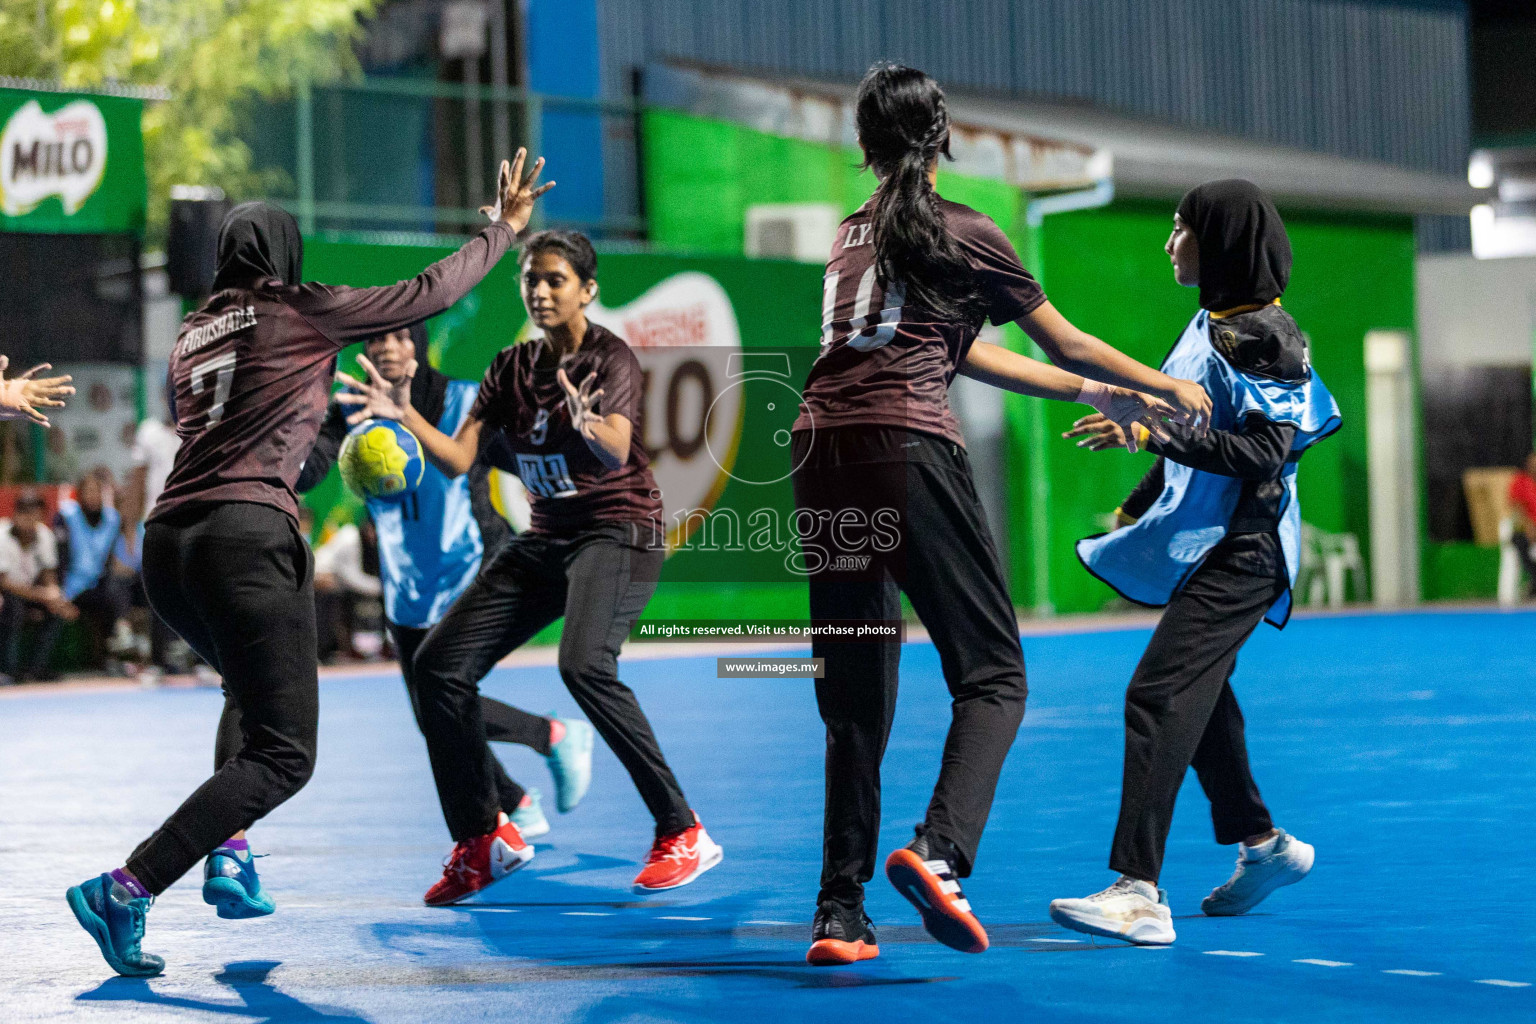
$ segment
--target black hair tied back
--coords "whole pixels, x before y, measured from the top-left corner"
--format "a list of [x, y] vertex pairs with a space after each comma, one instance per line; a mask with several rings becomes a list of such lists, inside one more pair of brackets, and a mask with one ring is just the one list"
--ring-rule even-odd
[[595, 279], [598, 259], [594, 248], [589, 238], [579, 231], [548, 229], [536, 233], [524, 242], [520, 259], [525, 264], [540, 252], [551, 252], [565, 259], [582, 283]]
[[906, 301], [922, 306], [944, 320], [980, 322], [985, 312], [970, 264], [949, 231], [936, 194], [928, 180], [928, 169], [940, 153], [949, 158], [950, 124], [943, 93], [935, 81], [919, 70], [881, 61], [870, 68], [859, 85], [856, 101], [856, 126], [867, 166], [882, 179], [872, 199], [872, 235], [880, 284], [898, 280], [906, 289]]

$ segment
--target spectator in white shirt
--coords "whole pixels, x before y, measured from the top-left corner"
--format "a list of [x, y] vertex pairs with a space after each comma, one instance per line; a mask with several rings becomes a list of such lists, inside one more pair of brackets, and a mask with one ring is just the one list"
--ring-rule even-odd
[[[59, 585], [57, 544], [53, 532], [43, 525], [47, 507], [38, 491], [28, 488], [18, 494], [13, 519], [0, 519], [0, 590], [4, 603], [0, 607], [0, 682], [20, 681], [29, 678], [52, 678], [48, 663], [64, 624], [77, 618], [80, 610], [65, 597]], [[18, 670], [20, 643], [24, 626], [29, 621], [40, 624], [25, 670]]]

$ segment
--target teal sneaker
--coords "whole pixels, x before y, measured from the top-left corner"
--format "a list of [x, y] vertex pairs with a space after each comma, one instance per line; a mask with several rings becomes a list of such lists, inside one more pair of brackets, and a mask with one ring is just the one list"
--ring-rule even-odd
[[560, 719], [566, 730], [565, 735], [559, 743], [553, 745], [547, 758], [556, 786], [557, 806], [560, 813], [567, 813], [577, 806], [588, 790], [591, 780], [594, 729], [585, 721]]
[[517, 807], [510, 816], [511, 821], [525, 840], [545, 835], [551, 831], [551, 827], [542, 810], [540, 792], [535, 788], [531, 788], [526, 791], [527, 805]]
[[255, 856], [247, 850], [242, 858], [241, 852], [222, 846], [209, 855], [205, 863], [202, 893], [204, 902], [216, 907], [218, 917], [226, 919], [242, 919], [266, 916], [275, 912], [275, 903], [263, 890], [254, 865]]
[[117, 974], [132, 977], [149, 977], [161, 974], [164, 969], [164, 958], [141, 951], [141, 943], [145, 929], [145, 917], [153, 902], [153, 897], [133, 898], [127, 888], [113, 879], [110, 874], [103, 874], [66, 890], [66, 899], [78, 922], [94, 939], [107, 963]]

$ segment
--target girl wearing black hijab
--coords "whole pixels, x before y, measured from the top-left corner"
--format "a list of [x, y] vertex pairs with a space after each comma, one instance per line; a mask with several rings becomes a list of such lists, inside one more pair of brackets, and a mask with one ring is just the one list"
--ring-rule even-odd
[[314, 767], [318, 702], [312, 559], [299, 531], [295, 482], [314, 443], [329, 399], [337, 353], [349, 342], [408, 326], [445, 310], [481, 281], [527, 226], [535, 199], [554, 184], [534, 185], [543, 160], [523, 179], [524, 151], [511, 167], [503, 161], [495, 206], [482, 208], [493, 223], [459, 250], [412, 279], [389, 286], [359, 289], [300, 283], [302, 244], [297, 224], [288, 213], [263, 203], [244, 203], [230, 212], [221, 228], [214, 294], [182, 324], [169, 366], [180, 450], [144, 532], [142, 573], [151, 608], [218, 672], [240, 725], [216, 749], [216, 771], [119, 867], [68, 889], [68, 904], [115, 972], [136, 977], [160, 974], [165, 961], [141, 949], [146, 914], [155, 898], [207, 855], [238, 842], [203, 895], [225, 918], [269, 914], [242, 832], [304, 787]]
[[[1174, 942], [1167, 893], [1156, 886], [1178, 789], [1192, 764], [1211, 803], [1217, 843], [1241, 843], [1235, 874], [1201, 903], [1207, 916], [1243, 915], [1276, 888], [1302, 880], [1313, 864], [1313, 848], [1274, 826], [1249, 769], [1242, 718], [1230, 682], [1239, 650], [1263, 618], [1283, 628], [1299, 558], [1300, 515], [1294, 480], [1301, 453], [1341, 425], [1336, 403], [1311, 368], [1305, 338], [1279, 301], [1290, 274], [1291, 252], [1283, 224], [1272, 202], [1249, 181], [1227, 180], [1200, 186], [1183, 197], [1166, 247], [1178, 284], [1199, 287], [1200, 308], [1163, 365], [1163, 372], [1200, 381], [1213, 399], [1211, 430], [1201, 439], [1176, 424], [1142, 442], [1158, 461], [1117, 513], [1121, 529], [1080, 542], [1077, 550], [1088, 570], [1131, 600], [1166, 609], [1128, 687], [1122, 802], [1109, 865], [1121, 875], [1108, 889], [1087, 898], [1053, 901], [1050, 916], [1065, 927], [1145, 945]], [[1125, 442], [1121, 426], [1090, 414], [1065, 434], [1093, 451]]]

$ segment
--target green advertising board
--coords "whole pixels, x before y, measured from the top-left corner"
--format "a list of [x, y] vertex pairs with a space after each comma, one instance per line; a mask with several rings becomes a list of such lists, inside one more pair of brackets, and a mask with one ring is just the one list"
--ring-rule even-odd
[[39, 233], [139, 233], [144, 225], [147, 191], [141, 123], [141, 101], [127, 98], [0, 88], [0, 231]]

